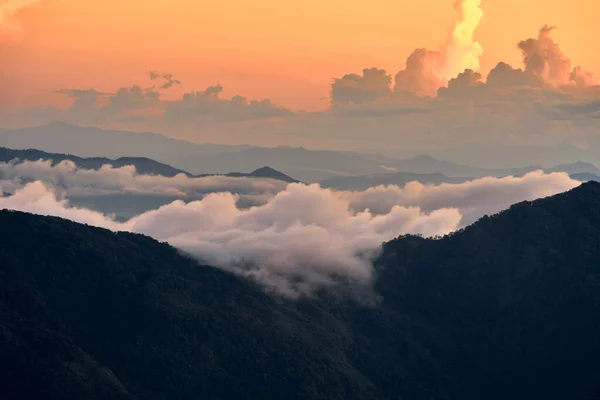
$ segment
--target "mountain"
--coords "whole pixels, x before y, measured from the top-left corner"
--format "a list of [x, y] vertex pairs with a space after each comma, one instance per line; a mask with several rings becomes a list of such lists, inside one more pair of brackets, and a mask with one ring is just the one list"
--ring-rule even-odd
[[111, 158], [130, 157], [147, 157], [164, 162], [184, 156], [222, 153], [237, 151], [252, 147], [248, 145], [234, 146], [211, 144], [197, 144], [181, 140], [174, 139], [160, 134], [105, 130], [94, 127], [83, 127], [62, 122], [53, 122], [45, 125], [15, 130], [0, 131], [0, 146], [18, 149], [24, 149], [37, 148], [48, 152], [77, 154], [83, 157], [107, 157]]
[[572, 174], [570, 175], [572, 179], [578, 180], [583, 182], [592, 181], [600, 182], [600, 175], [589, 173], [584, 172], [582, 173], [578, 173]]
[[236, 152], [200, 156], [194, 155], [170, 160], [171, 164], [194, 173], [204, 173], [208, 171], [219, 174], [223, 174], [233, 170], [243, 171], [254, 170], [266, 165], [305, 182], [315, 182], [333, 176], [342, 176], [381, 173], [387, 171], [381, 162], [363, 157], [357, 154], [343, 152], [322, 150], [310, 150], [302, 148], [279, 147], [271, 148], [261, 148], [257, 147]]
[[332, 177], [319, 182], [322, 187], [340, 190], [346, 190], [363, 191], [369, 188], [381, 185], [392, 185], [403, 186], [407, 183], [413, 181], [417, 181], [424, 184], [438, 185], [444, 183], [461, 183], [469, 180], [471, 178], [460, 178], [456, 177], [452, 178], [439, 173], [422, 174], [407, 172], [398, 172], [396, 173], [374, 174], [370, 175], [342, 177]]
[[367, 174], [387, 171], [380, 165], [381, 161], [371, 160], [356, 154], [332, 151], [322, 151], [282, 147], [266, 148], [243, 145], [198, 144], [148, 132], [143, 133], [105, 130], [94, 127], [83, 127], [62, 122], [53, 122], [45, 125], [15, 130], [0, 131], [0, 146], [16, 149], [25, 149], [36, 148], [46, 152], [76, 154], [82, 157], [105, 157], [113, 159], [124, 157], [147, 157], [195, 174], [226, 174], [232, 171], [253, 171], [266, 165], [303, 181], [316, 181], [334, 175], [346, 175]]
[[370, 187], [381, 185], [395, 185], [402, 186], [411, 181], [417, 181], [424, 184], [460, 183], [485, 176], [502, 177], [511, 175], [516, 176], [521, 176], [529, 172], [540, 169], [547, 173], [565, 172], [575, 179], [583, 181], [592, 180], [596, 173], [600, 174], [600, 170], [594, 165], [590, 163], [580, 162], [569, 164], [561, 164], [551, 168], [544, 168], [533, 166], [520, 168], [502, 169], [485, 169], [466, 166], [436, 159], [430, 156], [423, 155], [390, 163], [389, 159], [387, 164], [403, 171], [412, 171], [408, 172], [382, 173], [368, 175], [348, 176], [335, 176], [323, 180], [319, 183], [324, 187], [340, 190], [365, 190]]
[[[298, 183], [301, 182], [287, 175], [268, 166], [264, 166], [253, 171], [249, 173], [231, 172], [223, 175], [230, 177], [240, 177], [261, 178], [265, 178], [278, 180], [290, 183]], [[212, 176], [210, 175], [201, 175], [204, 176]]]
[[0, 162], [9, 162], [14, 160], [25, 161], [51, 160], [56, 164], [65, 160], [69, 160], [75, 163], [79, 167], [85, 169], [98, 169], [104, 165], [108, 164], [115, 168], [132, 165], [136, 167], [136, 171], [141, 174], [160, 175], [168, 177], [172, 177], [182, 173], [191, 177], [192, 175], [185, 171], [174, 168], [169, 165], [144, 157], [122, 157], [115, 160], [101, 157], [85, 158], [69, 154], [49, 153], [35, 149], [16, 150], [0, 147]]
[[[299, 181], [287, 175], [268, 166], [264, 166], [251, 172], [249, 176], [260, 178], [267, 178], [279, 180], [294, 183], [300, 182]], [[231, 173], [227, 175], [231, 175]]]
[[[588, 139], [590, 148], [582, 149], [572, 145], [564, 144], [552, 146], [518, 145], [469, 146], [454, 148], [446, 148], [441, 150], [429, 149], [423, 150], [433, 157], [485, 169], [507, 169], [512, 168], [516, 165], [534, 165], [549, 166], [559, 164], [567, 164], [579, 161], [594, 163], [600, 163], [599, 151], [600, 145], [600, 140], [592, 136]], [[379, 154], [398, 159], [414, 156], [414, 152], [403, 149], [388, 148], [390, 149], [381, 149], [359, 150], [360, 153], [366, 153]]]
[[[17, 130], [0, 131], [0, 146], [17, 149], [27, 149], [36, 148], [47, 152], [76, 154], [82, 157], [106, 157], [110, 159], [118, 159], [123, 157], [146, 158], [171, 165], [176, 169], [196, 174], [226, 174], [232, 171], [252, 171], [267, 165], [285, 174], [307, 182], [317, 182], [331, 177], [360, 176], [386, 173], [391, 171], [424, 174], [439, 173], [453, 178], [491, 176], [521, 175], [542, 167], [535, 165], [519, 168], [479, 168], [442, 160], [426, 155], [422, 155], [406, 159], [399, 159], [379, 154], [283, 147], [266, 148], [247, 145], [234, 146], [211, 144], [197, 144], [157, 134], [104, 130], [93, 127], [82, 127], [61, 122], [54, 122], [45, 125]], [[456, 150], [461, 157], [449, 152], [448, 158], [475, 163], [485, 153], [488, 160], [496, 159], [490, 152], [501, 152], [497, 149], [480, 149], [482, 154]], [[514, 151], [524, 155], [543, 154], [542, 149], [538, 152], [528, 148], [518, 148]], [[575, 148], [560, 147], [566, 152], [585, 155]], [[573, 156], [554, 158], [565, 165]], [[520, 158], [510, 157], [512, 165], [523, 165]], [[575, 172], [596, 173], [588, 163], [588, 167]], [[576, 163], [568, 167], [575, 170], [585, 163]], [[580, 160], [591, 161], [586, 156]]]
[[600, 331], [600, 183], [585, 183], [569, 192], [545, 199], [517, 204], [497, 215], [483, 218], [472, 226], [439, 240], [403, 237], [386, 244], [380, 262], [380, 275], [376, 287], [390, 309], [403, 311], [415, 318], [420, 318], [434, 334], [430, 353], [432, 357], [451, 360], [447, 367], [470, 376], [464, 395], [453, 398], [522, 399], [598, 399], [600, 395], [600, 342], [597, 338]]
[[36, 216], [1, 210], [0, 215], [0, 323], [0, 384], [4, 399], [114, 399], [195, 399], [199, 398], [222, 399], [286, 398], [291, 399], [331, 398], [336, 399], [368, 398], [370, 383], [356, 371], [346, 350], [351, 346], [350, 334], [334, 315], [327, 313], [317, 304], [287, 301], [270, 296], [249, 282], [213, 268], [199, 265], [169, 246], [140, 235], [114, 233], [56, 218]]
[[[188, 202], [201, 199], [210, 191], [205, 189], [205, 191], [199, 190], [192, 194], [175, 196], [164, 194], [114, 193], [95, 195], [88, 195], [76, 194], [68, 196], [69, 203], [76, 207], [89, 209], [101, 212], [106, 215], [111, 215], [117, 220], [122, 222], [146, 212], [157, 209], [162, 206], [169, 204], [178, 199]], [[264, 167], [250, 173], [229, 173], [221, 176], [244, 178], [264, 178], [273, 179], [288, 183], [298, 183], [299, 181], [269, 167]], [[246, 208], [257, 205], [251, 201], [246, 200], [245, 202], [243, 198], [236, 203], [239, 208]], [[192, 177], [201, 177], [218, 176], [220, 175], [192, 175]], [[230, 191], [237, 193], [233, 186]]]
[[[122, 157], [114, 160], [108, 158], [100, 157], [84, 158], [69, 154], [49, 153], [35, 149], [17, 150], [0, 147], [0, 162], [9, 162], [17, 160], [20, 162], [27, 161], [50, 160], [55, 164], [65, 160], [73, 161], [79, 167], [85, 169], [98, 169], [105, 165], [110, 165], [114, 168], [118, 168], [132, 165], [136, 167], [136, 171], [140, 174], [159, 175], [169, 177], [173, 177], [179, 174], [184, 174], [189, 177], [197, 177], [216, 176], [212, 174], [194, 175], [166, 164], [144, 157]], [[268, 178], [283, 181], [291, 183], [299, 181], [272, 168], [265, 166], [249, 173], [232, 172], [222, 175], [232, 177]]]
[[4, 398], [85, 399], [197, 399], [361, 399], [464, 400], [546, 399], [593, 400], [600, 396], [600, 183], [589, 182], [567, 193], [536, 201], [520, 203], [495, 216], [487, 217], [460, 231], [437, 240], [405, 235], [384, 245], [381, 256], [375, 261], [377, 304], [357, 302], [325, 294], [294, 301], [268, 294], [248, 281], [207, 266], [201, 266], [169, 246], [140, 235], [115, 233], [60, 219], [0, 210], [0, 369], [0, 384]]
[[451, 162], [437, 159], [427, 155], [420, 155], [410, 158], [400, 160], [393, 164], [391, 166], [402, 172], [409, 172], [423, 174], [441, 173], [447, 176], [479, 176], [486, 173], [480, 169], [458, 164]]
[[[164, 205], [172, 203], [175, 199], [181, 199], [185, 201], [191, 201], [200, 199], [206, 194], [199, 191], [192, 196], [183, 195], [176, 197], [170, 195], [131, 193], [103, 193], [71, 194], [67, 196], [71, 205], [90, 209], [101, 212], [107, 215], [113, 215], [118, 221], [124, 221], [145, 212], [156, 209]], [[211, 174], [199, 175], [193, 175], [187, 172], [145, 157], [123, 157], [115, 160], [100, 157], [84, 158], [68, 154], [47, 153], [36, 149], [18, 150], [4, 148], [0, 147], [0, 162], [50, 160], [55, 164], [65, 160], [73, 161], [79, 167], [85, 169], [98, 169], [104, 165], [110, 165], [116, 168], [133, 165], [138, 173], [173, 177], [179, 174], [185, 174], [189, 178], [215, 176]], [[267, 178], [289, 183], [300, 182], [295, 179], [269, 167], [263, 167], [249, 173], [242, 173], [236, 172], [225, 174], [223, 176], [246, 178]], [[240, 202], [238, 206], [245, 207], [250, 206]], [[9, 193], [0, 192], [3, 197]]]
[[594, 143], [590, 140], [591, 147], [587, 149], [582, 149], [568, 144], [564, 144], [553, 146], [528, 146], [524, 145], [502, 146], [476, 146], [452, 149], [446, 149], [441, 151], [435, 152], [434, 156], [467, 164], [481, 167], [497, 169], [510, 168], [515, 165], [526, 165], [531, 164], [547, 166], [558, 164], [567, 164], [579, 161], [583, 161], [593, 163], [600, 163], [599, 150], [598, 143]]
[[428, 155], [421, 155], [411, 158], [399, 160], [394, 163], [389, 163], [388, 165], [395, 168], [399, 171], [423, 174], [441, 173], [449, 177], [470, 177], [475, 178], [487, 176], [492, 176], [499, 177], [513, 175], [522, 175], [538, 169], [543, 169], [539, 166], [532, 166], [513, 168], [496, 169], [480, 168], [463, 165], [448, 161], [438, 159]]
[[600, 169], [593, 164], [586, 162], [577, 162], [569, 164], [561, 164], [551, 168], [544, 169], [544, 171], [548, 173], [555, 172], [565, 172], [571, 175], [576, 174], [590, 173], [591, 174], [600, 174]]

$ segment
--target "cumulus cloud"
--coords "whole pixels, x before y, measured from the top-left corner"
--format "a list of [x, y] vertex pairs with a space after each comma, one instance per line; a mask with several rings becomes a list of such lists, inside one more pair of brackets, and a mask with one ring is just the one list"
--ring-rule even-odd
[[457, 15], [454, 26], [446, 42], [440, 50], [417, 49], [407, 58], [405, 69], [398, 72], [395, 77], [394, 91], [400, 93], [405, 92], [412, 93], [418, 96], [436, 96], [438, 89], [446, 85], [448, 81], [467, 69], [479, 70], [479, 60], [483, 52], [483, 48], [474, 38], [474, 34], [483, 17], [483, 12], [480, 7], [482, 0], [457, 0], [454, 5]]
[[446, 97], [472, 99], [479, 97], [485, 84], [481, 81], [482, 75], [479, 73], [470, 69], [467, 69], [456, 77], [450, 80], [447, 87], [443, 87], [438, 90], [439, 97]]
[[72, 105], [71, 104], [71, 109], [76, 111], [78, 110], [83, 111], [92, 109], [98, 106], [99, 99], [103, 98], [101, 97], [111, 96], [115, 94], [100, 92], [93, 89], [61, 89], [54, 92], [63, 94], [75, 99]]
[[571, 71], [571, 60], [563, 53], [558, 44], [551, 38], [551, 32], [556, 28], [546, 25], [539, 30], [537, 38], [530, 38], [520, 42], [518, 46], [522, 53], [525, 71], [530, 72], [535, 75], [550, 83], [558, 85], [563, 85], [575, 83], [579, 86], [586, 86], [596, 83], [594, 78], [591, 74], [584, 72], [579, 66]]
[[345, 75], [341, 78], [334, 78], [331, 88], [331, 98], [332, 104], [358, 104], [373, 101], [379, 98], [389, 96], [390, 92], [391, 76], [385, 70], [373, 68], [363, 70], [362, 75], [356, 74], [349, 74]]
[[167, 121], [174, 123], [187, 123], [199, 119], [208, 117], [220, 120], [250, 120], [289, 116], [293, 115], [292, 111], [278, 106], [267, 99], [250, 101], [246, 98], [241, 96], [235, 96], [228, 100], [219, 98], [224, 88], [219, 84], [209, 87], [203, 91], [195, 91], [184, 94], [181, 100], [168, 103], [164, 116]]
[[162, 91], [182, 83], [171, 74], [154, 71], [147, 71], [150, 81], [158, 81], [158, 85], [144, 87], [137, 84], [121, 87], [113, 93], [102, 92], [92, 88], [86, 89], [69, 88], [50, 91], [55, 93], [70, 96], [74, 101], [68, 108], [34, 106], [26, 109], [13, 116], [15, 120], [29, 123], [46, 123], [59, 120], [84, 125], [125, 124], [143, 126], [147, 129], [155, 129], [159, 126], [192, 126], [199, 122], [212, 122], [253, 121], [292, 116], [296, 114], [292, 110], [274, 104], [270, 99], [253, 100], [237, 95], [227, 99], [220, 98], [223, 88], [219, 83], [204, 90], [185, 93], [180, 100], [169, 101], [161, 98]]
[[458, 210], [438, 210], [426, 215], [417, 208], [394, 207], [387, 215], [374, 215], [367, 211], [356, 213], [351, 210], [348, 201], [331, 191], [322, 189], [316, 185], [291, 184], [264, 205], [243, 210], [236, 206], [236, 196], [230, 193], [213, 193], [200, 200], [187, 203], [176, 201], [153, 211], [146, 212], [123, 223], [119, 223], [97, 212], [69, 206], [67, 200], [59, 198], [51, 189], [39, 180], [17, 190], [12, 196], [0, 198], [0, 208], [14, 209], [44, 215], [53, 215], [117, 231], [127, 231], [145, 234], [169, 243], [206, 263], [255, 280], [269, 288], [287, 296], [309, 295], [317, 288], [328, 287], [343, 281], [363, 285], [369, 285], [373, 273], [370, 261], [382, 242], [407, 232], [420, 233], [428, 236], [447, 233], [455, 229], [460, 221]]
[[160, 95], [153, 87], [147, 88], [143, 88], [138, 85], [133, 85], [131, 88], [123, 87], [118, 90], [115, 95], [108, 97], [108, 103], [104, 108], [110, 112], [117, 112], [154, 106], [156, 105]]
[[160, 111], [162, 105], [159, 92], [153, 87], [143, 88], [137, 84], [130, 87], [121, 87], [114, 93], [102, 92], [92, 88], [88, 89], [80, 89], [72, 88], [55, 90], [51, 92], [68, 96], [75, 100], [68, 108], [51, 107], [34, 107], [26, 109], [20, 113], [20, 117], [30, 121], [45, 123], [57, 120], [83, 124], [101, 124], [108, 121], [125, 119], [134, 115], [153, 115], [153, 110]]
[[143, 195], [156, 195], [190, 199], [199, 198], [209, 193], [221, 191], [228, 191], [236, 194], [247, 195], [271, 195], [284, 189], [286, 184], [281, 181], [264, 178], [242, 178], [221, 176], [189, 177], [183, 173], [173, 177], [138, 174], [134, 166], [127, 166], [116, 168], [106, 164], [97, 170], [78, 168], [71, 160], [66, 160], [54, 165], [51, 160], [40, 160], [20, 162], [0, 163], [0, 187], [4, 191], [12, 191], [32, 181], [42, 181], [51, 187], [68, 196], [81, 195], [88, 196], [121, 193]]
[[480, 43], [474, 39], [475, 32], [482, 20], [484, 15], [481, 5], [481, 0], [455, 0], [454, 7], [458, 15], [451, 34], [446, 45], [442, 51], [442, 63], [438, 69], [439, 75], [447, 81], [467, 69], [478, 70], [480, 66], [480, 58], [483, 53], [483, 48]]
[[[515, 43], [515, 47], [523, 55], [523, 66], [519, 68], [500, 61], [485, 78], [476, 65], [482, 50], [471, 34], [482, 15], [477, 9], [480, 2], [469, 2], [468, 28], [459, 39], [454, 39], [455, 31], [440, 50], [417, 49], [408, 57], [405, 68], [395, 75], [392, 92], [388, 88], [387, 71], [375, 69], [380, 80], [371, 79], [366, 75], [349, 74], [333, 82], [332, 91], [332, 106], [328, 115], [318, 115], [309, 127], [314, 130], [318, 129], [321, 135], [337, 135], [353, 141], [353, 147], [373, 147], [376, 141], [379, 149], [395, 147], [398, 153], [411, 154], [442, 152], [442, 148], [456, 147], [571, 146], [586, 148], [597, 142], [600, 131], [597, 103], [600, 98], [600, 87], [592, 74], [579, 67], [571, 68], [571, 62], [551, 36], [552, 29], [544, 26], [537, 36]], [[445, 65], [454, 65], [447, 53], [459, 54], [461, 47], [466, 54], [455, 75], [441, 73]], [[582, 159], [574, 155], [570, 158], [561, 158], [561, 162], [574, 162]], [[586, 161], [598, 162], [597, 158], [582, 154]], [[558, 161], [546, 158], [542, 162], [549, 165]], [[462, 26], [460, 10], [456, 26]], [[466, 6], [467, 2], [459, 2], [456, 7]], [[519, 164], [530, 162], [520, 158]], [[376, 121], [370, 117], [379, 117]]]
[[351, 207], [356, 210], [368, 209], [381, 215], [387, 212], [393, 207], [399, 205], [407, 207], [418, 207], [426, 213], [441, 208], [453, 208], [458, 209], [463, 217], [461, 227], [472, 223], [484, 215], [496, 213], [517, 202], [545, 197], [569, 190], [582, 183], [571, 178], [565, 173], [559, 173], [545, 174], [542, 170], [531, 172], [521, 177], [510, 176], [501, 178], [486, 177], [458, 184], [425, 185], [418, 182], [410, 182], [402, 188], [394, 185], [373, 187], [363, 192], [342, 192], [344, 196], [350, 200]]
[[[580, 65], [572, 69], [571, 62], [551, 36], [553, 27], [545, 26], [541, 28], [536, 38], [529, 38], [518, 43], [517, 47], [522, 53], [523, 69], [515, 68], [504, 62], [499, 62], [489, 73], [485, 82], [479, 70], [479, 59], [483, 51], [482, 46], [474, 40], [474, 33], [483, 16], [480, 6], [481, 0], [464, 0], [454, 3], [458, 16], [451, 34], [440, 50], [417, 49], [407, 58], [405, 68], [397, 73], [394, 78], [393, 93], [397, 99], [406, 100], [408, 95], [431, 98], [437, 97], [477, 101], [493, 99], [516, 100], [525, 95], [529, 101], [536, 100], [553, 100], [561, 96], [569, 98], [579, 95], [598, 97], [598, 90], [582, 90], [595, 86], [598, 82], [592, 73], [585, 71]], [[370, 102], [384, 98], [395, 98], [389, 90], [390, 80], [387, 71], [373, 68], [364, 71], [363, 75], [349, 74], [340, 79], [336, 79], [331, 86], [332, 90], [332, 104], [349, 102], [356, 103]], [[572, 88], [582, 89], [574, 92]]]
[[440, 62], [441, 53], [437, 51], [433, 51], [425, 49], [416, 49], [407, 59], [405, 69], [398, 72], [395, 76], [395, 80], [394, 93], [410, 93], [419, 96], [426, 96], [433, 97], [437, 94], [437, 90], [445, 84], [444, 79], [440, 77], [436, 71], [437, 66]]
[[[142, 233], [171, 244], [205, 263], [249, 278], [284, 295], [294, 297], [311, 294], [314, 290], [348, 284], [368, 287], [373, 279], [371, 260], [383, 242], [402, 234], [413, 233], [431, 236], [446, 234], [485, 214], [498, 211], [515, 202], [534, 199], [571, 189], [580, 183], [561, 173], [549, 174], [535, 172], [520, 178], [485, 178], [458, 185], [426, 186], [413, 182], [402, 188], [393, 186], [372, 188], [364, 192], [336, 192], [316, 185], [290, 184], [270, 197], [264, 204], [243, 209], [236, 204], [237, 196], [229, 192], [212, 193], [196, 201], [186, 202], [178, 200], [120, 223], [98, 212], [70, 206], [66, 198], [57, 193], [52, 186], [39, 180], [20, 187], [11, 196], [0, 197], [0, 208], [8, 208], [45, 215], [53, 215], [114, 230]], [[113, 176], [116, 185], [128, 186]]]
[[521, 69], [515, 68], [508, 64], [500, 61], [488, 74], [486, 84], [490, 87], [498, 89], [499, 88], [513, 87], [537, 85], [542, 82], [538, 79], [536, 79], [532, 74], [527, 73]]

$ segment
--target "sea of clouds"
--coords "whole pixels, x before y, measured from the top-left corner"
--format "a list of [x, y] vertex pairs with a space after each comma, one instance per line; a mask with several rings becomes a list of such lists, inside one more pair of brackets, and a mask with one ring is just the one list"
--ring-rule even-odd
[[[51, 215], [112, 230], [140, 233], [171, 244], [204, 263], [250, 278], [283, 295], [294, 297], [311, 294], [317, 289], [330, 287], [344, 281], [368, 286], [373, 278], [372, 260], [383, 242], [408, 233], [432, 236], [447, 234], [472, 222], [484, 215], [498, 212], [517, 202], [549, 196], [574, 188], [581, 183], [562, 173], [546, 174], [539, 170], [521, 177], [483, 178], [459, 184], [445, 184], [430, 186], [413, 181], [404, 186], [377, 186], [361, 192], [337, 191], [299, 183], [288, 184], [270, 179], [217, 177], [191, 178], [181, 175], [170, 178], [159, 176], [136, 174], [134, 167], [113, 168], [105, 167], [98, 170], [82, 170], [69, 161], [54, 165], [48, 161], [16, 163], [0, 163], [0, 190], [6, 194], [0, 198], [0, 209], [11, 209], [43, 215]], [[114, 217], [91, 209], [75, 207], [69, 203], [69, 195], [114, 193], [127, 192], [139, 195], [168, 194], [174, 200], [159, 208], [141, 213], [125, 221], [117, 221]], [[253, 205], [240, 205], [240, 196], [253, 196]]]

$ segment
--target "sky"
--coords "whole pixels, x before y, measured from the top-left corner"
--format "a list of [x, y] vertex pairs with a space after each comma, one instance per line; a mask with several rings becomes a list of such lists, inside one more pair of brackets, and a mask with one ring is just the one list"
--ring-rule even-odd
[[[183, 95], [220, 84], [219, 97], [228, 99], [236, 95], [243, 96], [247, 101], [268, 99], [270, 104], [293, 113], [331, 110], [332, 79], [373, 67], [384, 69], [393, 77], [405, 67], [407, 59], [417, 48], [446, 49], [459, 18], [451, 0], [344, 2], [336, 0], [307, 0], [295, 2], [228, 0], [199, 2], [195, 0], [0, 0], [0, 51], [1, 107], [6, 128], [43, 122], [39, 113], [16, 119], [13, 113], [40, 107], [70, 107], [77, 98], [73, 90], [94, 89], [95, 93], [115, 93], [120, 87], [131, 88], [133, 84], [145, 89], [152, 84], [147, 71], [171, 74], [178, 83], [160, 92], [160, 101], [180, 101]], [[473, 26], [471, 41], [479, 46], [476, 64], [466, 62], [459, 49], [459, 62], [447, 72], [449, 62], [437, 67], [436, 75], [447, 73], [444, 84], [467, 66], [481, 73], [483, 78], [501, 61], [523, 69], [523, 55], [517, 43], [528, 38], [535, 38], [544, 25], [557, 26], [550, 34], [574, 67], [582, 65], [587, 73], [600, 74], [600, 53], [595, 50], [600, 31], [597, 21], [600, 5], [596, 0], [575, 0], [568, 2], [533, 0], [464, 0], [483, 12]], [[265, 131], [264, 124], [235, 122], [217, 129], [211, 124], [186, 129], [165, 124], [126, 125], [123, 118], [110, 120], [78, 119], [73, 122], [136, 130], [151, 126], [162, 132], [196, 141], [225, 140], [216, 133], [245, 130], [249, 132]], [[289, 132], [285, 138], [257, 137], [259, 143], [296, 144], [304, 142], [331, 148], [339, 139], [315, 141], [303, 132], [318, 125], [317, 131], [334, 129], [322, 121], [311, 119], [300, 127], [297, 117], [293, 122], [272, 122], [267, 128]], [[438, 84], [413, 92], [437, 97]], [[157, 113], [145, 104], [135, 116]], [[225, 141], [253, 142], [234, 135]], [[285, 113], [272, 114], [261, 111], [259, 115], [282, 118]], [[348, 123], [335, 121], [335, 129], [343, 130]], [[408, 74], [405, 79], [411, 83], [415, 78]]]
[[[149, 69], [165, 70], [175, 74], [186, 84], [181, 89], [206, 86], [219, 82], [227, 88], [226, 94], [239, 94], [254, 98], [266, 98], [295, 109], [318, 109], [327, 105], [321, 98], [328, 96], [328, 83], [332, 77], [374, 66], [391, 70], [399, 69], [410, 52], [417, 47], [435, 48], [451, 28], [453, 17], [452, 3], [446, 0], [423, 0], [419, 1], [377, 0], [368, 3], [331, 0], [307, 0], [300, 2], [283, 2], [272, 0], [232, 0], [199, 2], [194, 0], [71, 0], [47, 1], [25, 9], [19, 15], [24, 33], [19, 43], [3, 47], [3, 85], [23, 103], [36, 101], [37, 91], [64, 87], [97, 87], [108, 91], [124, 82], [143, 81], [145, 71]], [[600, 26], [597, 22], [600, 4], [593, 0], [576, 0], [569, 2], [533, 0], [490, 0], [482, 4], [485, 16], [475, 36], [483, 46], [482, 71], [489, 71], [498, 60], [519, 61], [516, 43], [545, 24], [557, 25], [555, 37], [570, 57], [594, 72], [600, 72], [600, 53], [594, 50], [595, 38], [600, 37]]]

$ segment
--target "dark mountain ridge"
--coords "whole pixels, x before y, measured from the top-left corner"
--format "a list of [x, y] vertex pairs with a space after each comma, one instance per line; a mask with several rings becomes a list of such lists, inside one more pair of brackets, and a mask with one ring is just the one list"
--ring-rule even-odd
[[[66, 160], [72, 161], [79, 167], [85, 169], [98, 169], [105, 165], [110, 165], [114, 168], [118, 168], [126, 166], [133, 165], [139, 174], [158, 175], [168, 177], [173, 177], [179, 174], [183, 174], [189, 177], [198, 177], [215, 176], [220, 174], [209, 174], [195, 175], [183, 170], [178, 169], [171, 166], [146, 157], [122, 157], [114, 160], [109, 158], [101, 157], [97, 157], [85, 158], [70, 154], [50, 153], [35, 149], [26, 149], [22, 150], [0, 147], [0, 162], [23, 161], [51, 160], [54, 165]], [[267, 166], [248, 173], [233, 172], [222, 175], [232, 177], [268, 178], [285, 181], [290, 183], [298, 181], [282, 173]]]
[[562, 399], [595, 398], [600, 394], [600, 360], [589, 356], [600, 353], [600, 254], [600, 183], [590, 182], [563, 194], [530, 202], [519, 203], [496, 215], [483, 218], [471, 226], [438, 240], [406, 237], [386, 243], [380, 264], [384, 268], [375, 286], [388, 304], [434, 322], [436, 330], [452, 337], [454, 357], [473, 374], [472, 386], [484, 398]]
[[81, 168], [86, 169], [98, 169], [105, 165], [110, 165], [115, 168], [131, 165], [135, 166], [138, 173], [142, 174], [159, 175], [168, 177], [172, 177], [182, 173], [190, 177], [192, 174], [163, 163], [144, 157], [122, 157], [115, 160], [103, 157], [97, 157], [85, 158], [70, 154], [50, 153], [35, 149], [23, 149], [23, 150], [0, 147], [0, 162], [10, 162], [14, 160], [19, 160], [19, 162], [27, 161], [52, 160], [54, 165], [66, 160], [71, 161]]
[[373, 286], [381, 301], [371, 305], [319, 297], [294, 301], [267, 294], [255, 284], [210, 267], [200, 266], [171, 247], [138, 234], [114, 233], [60, 219], [1, 210], [0, 214], [0, 369], [10, 372], [0, 376], [0, 386], [7, 398], [73, 399], [77, 398], [178, 399], [361, 399], [462, 400], [549, 399], [592, 400], [600, 397], [600, 183], [589, 182], [561, 195], [519, 204], [439, 240], [405, 236], [384, 244], [382, 256], [375, 263], [377, 278]]
[[208, 174], [196, 175], [196, 177], [216, 176], [239, 177], [261, 178], [265, 178], [278, 180], [290, 183], [299, 183], [301, 182], [287, 175], [268, 166], [264, 166], [253, 171], [249, 173], [233, 172], [228, 173], [220, 175], [218, 174]]

